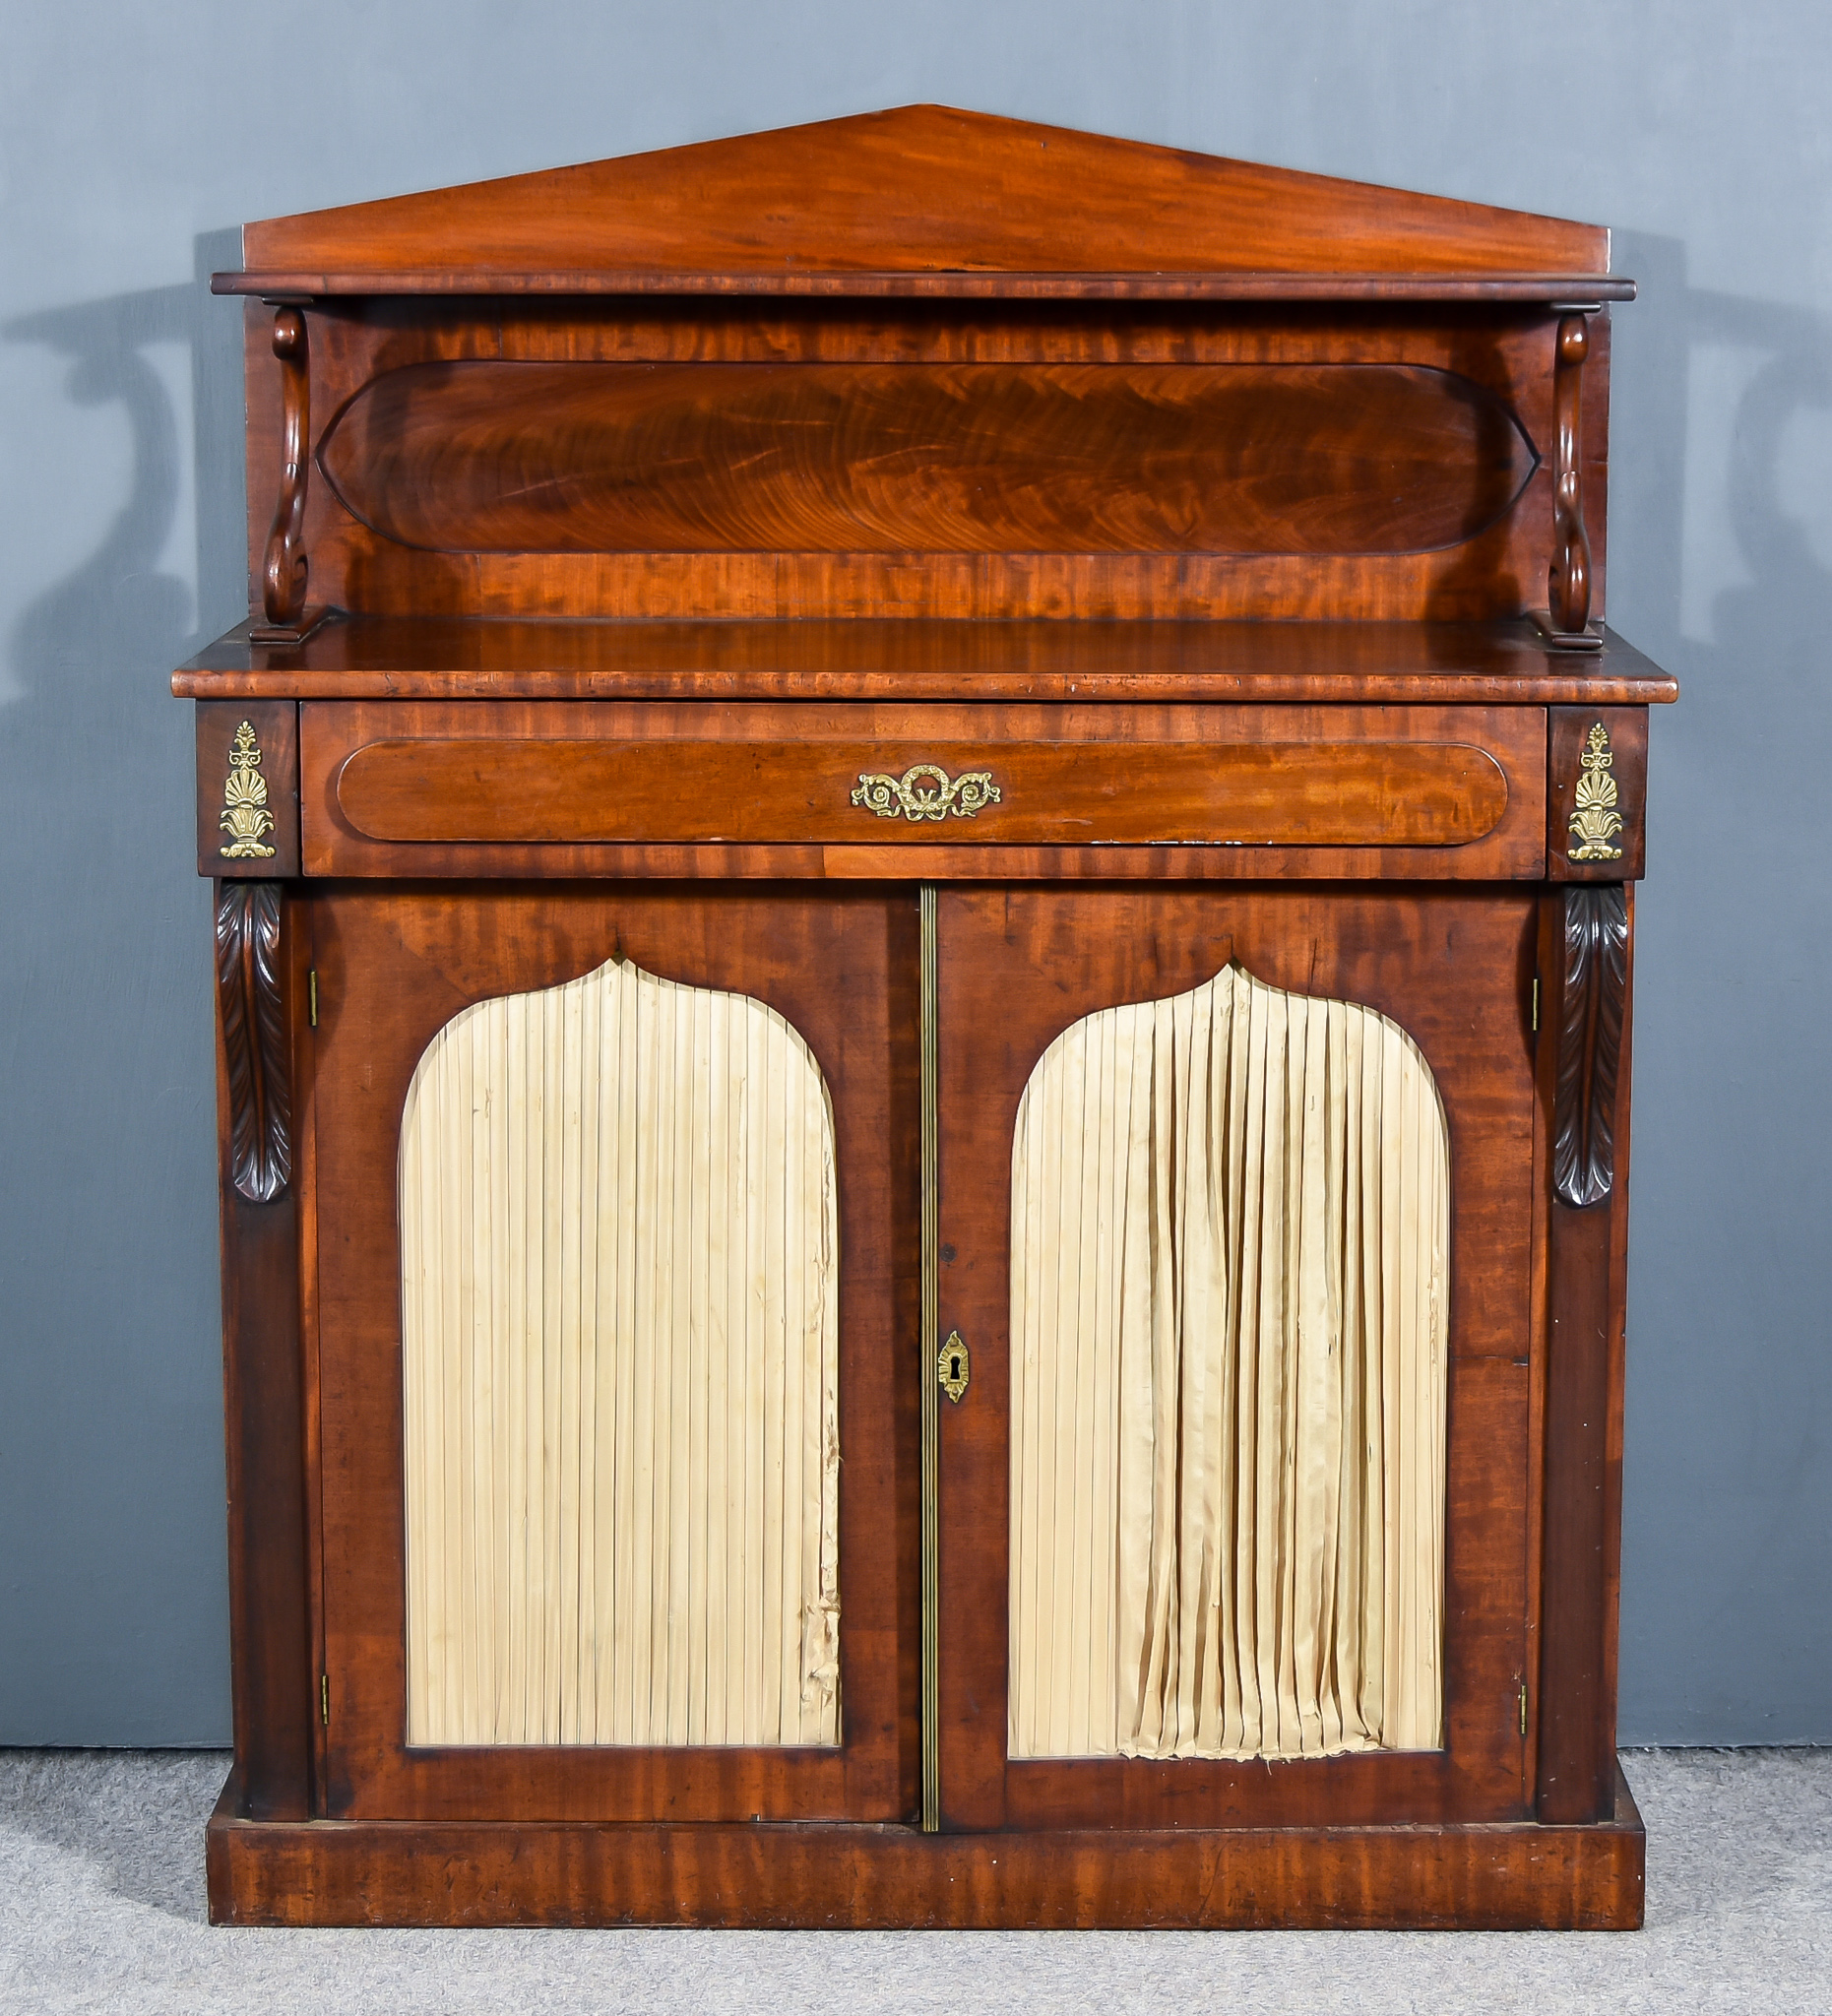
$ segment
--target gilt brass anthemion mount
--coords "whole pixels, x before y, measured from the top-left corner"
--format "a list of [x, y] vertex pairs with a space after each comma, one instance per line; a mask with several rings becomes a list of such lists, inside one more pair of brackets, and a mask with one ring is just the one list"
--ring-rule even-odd
[[1622, 849], [1610, 843], [1622, 831], [1624, 822], [1618, 810], [1618, 786], [1611, 773], [1613, 761], [1607, 729], [1600, 721], [1591, 727], [1580, 760], [1581, 775], [1575, 788], [1575, 808], [1569, 820], [1569, 834], [1576, 845], [1567, 850], [1571, 861], [1601, 861], [1621, 859]]
[[277, 849], [263, 843], [277, 823], [268, 807], [268, 784], [261, 773], [262, 753], [251, 722], [244, 720], [235, 730], [228, 754], [228, 768], [224, 788], [224, 802], [220, 818], [221, 829], [230, 838], [219, 850], [225, 859], [274, 857]]

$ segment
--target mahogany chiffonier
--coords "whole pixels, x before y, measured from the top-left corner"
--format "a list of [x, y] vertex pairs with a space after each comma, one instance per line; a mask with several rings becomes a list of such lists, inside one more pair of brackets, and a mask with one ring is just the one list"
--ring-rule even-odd
[[1603, 624], [1611, 304], [1631, 298], [1599, 228], [935, 108], [915, 108], [260, 223], [218, 291], [245, 296], [252, 617], [174, 676], [197, 710], [199, 871], [215, 880], [235, 1752], [207, 1856], [215, 1918], [264, 1923], [1635, 1926], [1644, 1836], [1613, 1752], [1633, 881], [1642, 874], [1648, 710], [1676, 686]]

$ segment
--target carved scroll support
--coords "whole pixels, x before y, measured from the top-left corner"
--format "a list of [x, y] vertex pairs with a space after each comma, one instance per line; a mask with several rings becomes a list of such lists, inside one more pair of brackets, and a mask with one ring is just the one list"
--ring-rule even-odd
[[1580, 1210], [1605, 1201], [1612, 1192], [1615, 1164], [1615, 1110], [1626, 997], [1628, 934], [1625, 890], [1619, 883], [1569, 886], [1564, 896], [1562, 983], [1554, 1103], [1553, 1177], [1556, 1194], [1565, 1204]]
[[282, 888], [271, 881], [226, 881], [220, 885], [217, 918], [217, 972], [219, 1006], [227, 1074], [230, 1176], [237, 1194], [253, 1203], [269, 1203], [285, 1193], [291, 1174], [292, 1148], [287, 1020], [281, 962]]
[[264, 624], [255, 625], [250, 634], [256, 643], [298, 643], [315, 630], [329, 612], [323, 607], [308, 608], [306, 601], [309, 564], [303, 541], [309, 478], [310, 432], [309, 345], [304, 311], [296, 305], [282, 305], [276, 312], [273, 347], [282, 369], [283, 427], [282, 477], [275, 519], [266, 549], [263, 572]]
[[1554, 348], [1553, 543], [1548, 579], [1548, 614], [1539, 624], [1548, 642], [1561, 649], [1600, 649], [1601, 635], [1589, 628], [1592, 594], [1591, 551], [1585, 523], [1581, 459], [1582, 431], [1582, 373], [1590, 348], [1587, 308], [1573, 307], [1560, 313]]

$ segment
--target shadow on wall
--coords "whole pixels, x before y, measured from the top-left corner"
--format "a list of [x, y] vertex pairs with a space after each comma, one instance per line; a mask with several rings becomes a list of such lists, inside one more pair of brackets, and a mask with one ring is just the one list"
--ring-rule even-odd
[[1638, 898], [1633, 1211], [1631, 1230], [1620, 1732], [1626, 1743], [1832, 1742], [1832, 1609], [1824, 1603], [1832, 1523], [1832, 1247], [1823, 1230], [1832, 1207], [1832, 1089], [1823, 1005], [1832, 984], [1832, 831], [1825, 816], [1832, 725], [1826, 636], [1832, 608], [1832, 322], [1805, 309], [1688, 287], [1682, 248], [1672, 240], [1618, 233], [1615, 264], [1641, 281], [1641, 300], [1616, 318], [1611, 532], [1612, 620], [1682, 679], [1679, 707], [1655, 711], [1648, 881]]
[[[1825, 591], [1832, 586], [1832, 513], [1824, 529], [1827, 552], [1816, 551], [1806, 522], [1793, 506], [1813, 501], [1832, 507], [1832, 477], [1818, 500], [1805, 499], [1790, 481], [1799, 423], [1832, 412], [1832, 320], [1804, 308], [1693, 288], [1685, 283], [1683, 247], [1675, 240], [1617, 232], [1613, 263], [1641, 283], [1637, 304], [1617, 311], [1614, 342], [1629, 354], [1616, 368], [1612, 535], [1653, 536], [1656, 551], [1638, 555], [1659, 621], [1680, 648], [1788, 649], [1823, 624]], [[1621, 487], [1624, 439], [1632, 428], [1638, 475], [1627, 494]]]
[[64, 388], [72, 406], [94, 408], [120, 401], [131, 429], [133, 470], [130, 491], [94, 553], [75, 573], [44, 592], [21, 614], [8, 641], [12, 668], [29, 690], [40, 690], [61, 670], [87, 668], [109, 657], [141, 661], [160, 648], [177, 651], [191, 627], [192, 593], [189, 582], [154, 571], [172, 533], [180, 486], [180, 447], [171, 396], [144, 352], [147, 346], [177, 341], [195, 349], [196, 288], [175, 285], [18, 318], [0, 331], [9, 342], [42, 344], [72, 360]]
[[[127, 494], [80, 567], [27, 603], [5, 641], [13, 697], [0, 706], [0, 856], [12, 863], [0, 966], [0, 1027], [11, 1060], [0, 1079], [1, 1420], [9, 1425], [0, 1472], [0, 1529], [15, 1539], [0, 1569], [0, 1743], [221, 1743], [228, 1728], [208, 888], [193, 873], [191, 716], [168, 692], [168, 670], [242, 606], [239, 316], [207, 296], [207, 267], [237, 261], [236, 232], [201, 238], [194, 282], [19, 318], [0, 329], [7, 345], [44, 346], [69, 360], [66, 393], [75, 408], [120, 407], [132, 443]], [[200, 626], [189, 583], [159, 567], [175, 536], [195, 469]], [[158, 361], [189, 358], [189, 427]], [[84, 490], [51, 467], [39, 476], [46, 510]], [[93, 439], [73, 414], [63, 441]]]
[[[173, 532], [188, 448], [196, 471], [198, 607], [234, 609], [242, 601], [240, 318], [235, 303], [214, 300], [207, 291], [210, 271], [239, 264], [239, 232], [227, 229], [196, 239], [197, 277], [190, 283], [22, 316], [0, 328], [0, 340], [43, 346], [71, 361], [65, 389], [72, 406], [93, 408], [120, 402], [131, 430], [133, 465], [129, 493], [92, 555], [74, 573], [30, 603], [7, 640], [10, 667], [30, 692], [65, 670], [88, 670], [110, 661], [132, 664], [177, 662], [223, 625], [212, 622], [193, 628], [191, 586], [178, 577], [155, 571]], [[145, 353], [152, 346], [182, 345], [190, 355], [194, 443], [181, 443], [170, 394]]]

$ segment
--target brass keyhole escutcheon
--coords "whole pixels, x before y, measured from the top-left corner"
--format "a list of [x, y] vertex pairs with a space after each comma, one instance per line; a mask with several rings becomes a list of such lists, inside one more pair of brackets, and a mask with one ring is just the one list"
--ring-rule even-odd
[[938, 1355], [937, 1366], [938, 1383], [950, 1402], [958, 1404], [967, 1389], [970, 1378], [970, 1359], [967, 1346], [957, 1331], [951, 1331]]

